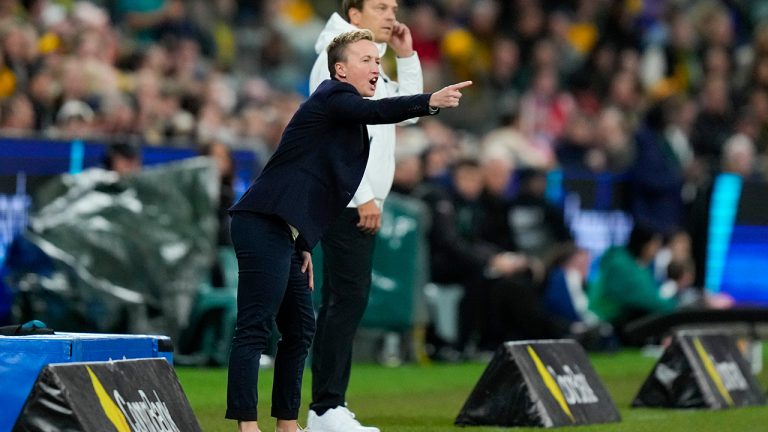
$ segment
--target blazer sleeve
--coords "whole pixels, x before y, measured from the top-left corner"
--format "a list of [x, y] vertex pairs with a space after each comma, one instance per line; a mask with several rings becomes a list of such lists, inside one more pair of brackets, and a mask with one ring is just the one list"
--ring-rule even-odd
[[429, 99], [432, 94], [422, 94], [411, 96], [394, 97], [377, 100], [364, 99], [351, 87], [347, 88], [335, 91], [328, 96], [328, 115], [333, 119], [340, 121], [349, 121], [364, 124], [387, 124], [396, 123], [411, 118], [429, 115]]

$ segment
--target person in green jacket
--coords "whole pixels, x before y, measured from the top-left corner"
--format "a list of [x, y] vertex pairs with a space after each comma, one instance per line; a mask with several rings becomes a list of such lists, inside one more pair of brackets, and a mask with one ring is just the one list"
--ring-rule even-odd
[[600, 261], [597, 275], [589, 291], [590, 308], [599, 318], [614, 325], [620, 335], [623, 326], [633, 320], [649, 314], [672, 312], [677, 306], [677, 300], [673, 298], [664, 298], [660, 295], [659, 286], [655, 278], [650, 264], [662, 245], [663, 240], [661, 234], [638, 224], [633, 228], [627, 246], [613, 246], [604, 253]]

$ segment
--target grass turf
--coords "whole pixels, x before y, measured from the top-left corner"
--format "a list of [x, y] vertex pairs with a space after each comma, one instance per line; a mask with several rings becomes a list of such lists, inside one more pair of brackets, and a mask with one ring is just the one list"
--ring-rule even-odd
[[[365, 424], [376, 425], [386, 432], [430, 432], [455, 431], [483, 432], [509, 430], [522, 431], [534, 431], [540, 429], [479, 427], [459, 428], [452, 424], [465, 400], [485, 368], [485, 364], [468, 363], [464, 364], [435, 364], [428, 366], [409, 365], [392, 369], [370, 364], [356, 364], [353, 368], [352, 378], [347, 396], [351, 408]], [[768, 431], [768, 407], [755, 407], [718, 411], [693, 410], [632, 409], [628, 406], [656, 360], [643, 356], [637, 351], [628, 350], [615, 354], [599, 354], [590, 356], [592, 363], [622, 413], [622, 423], [558, 428], [562, 431], [674, 432], [681, 431], [709, 432], [734, 431]], [[236, 431], [235, 422], [223, 419], [226, 399], [226, 369], [177, 368], [177, 374], [203, 430], [207, 432]], [[261, 429], [265, 432], [274, 430], [274, 419], [268, 416], [273, 371], [265, 370], [260, 373], [259, 382]], [[306, 371], [304, 380], [302, 404], [299, 420], [302, 425], [305, 421], [310, 392], [310, 372]], [[764, 390], [768, 385], [768, 346], [764, 346], [765, 368], [758, 378]]]

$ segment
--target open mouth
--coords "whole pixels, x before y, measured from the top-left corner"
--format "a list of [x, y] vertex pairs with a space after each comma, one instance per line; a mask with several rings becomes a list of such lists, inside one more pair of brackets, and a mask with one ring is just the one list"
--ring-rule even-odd
[[378, 76], [377, 76], [370, 79], [369, 82], [371, 85], [371, 86], [375, 87], [377, 83], [378, 80]]

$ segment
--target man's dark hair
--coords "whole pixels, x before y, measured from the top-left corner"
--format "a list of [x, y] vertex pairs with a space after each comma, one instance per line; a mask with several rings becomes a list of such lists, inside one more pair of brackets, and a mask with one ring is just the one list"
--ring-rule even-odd
[[349, 9], [354, 8], [358, 10], [362, 11], [364, 4], [366, 0], [343, 0], [342, 2], [341, 11], [348, 22], [350, 20], [349, 13]]
[[355, 30], [343, 33], [335, 37], [327, 47], [328, 63], [328, 68], [331, 78], [335, 77], [335, 64], [341, 62], [345, 62], [347, 58], [346, 49], [350, 44], [363, 40], [373, 41], [373, 34], [370, 30], [364, 29], [359, 30]]
[[114, 161], [116, 158], [120, 158], [132, 160], [137, 160], [141, 158], [140, 152], [138, 146], [132, 144], [127, 142], [119, 141], [111, 144], [106, 149], [103, 160], [104, 167], [109, 170], [112, 170], [114, 166]]
[[661, 236], [660, 232], [645, 224], [640, 223], [636, 223], [631, 232], [626, 247], [630, 254], [636, 258], [640, 257], [645, 246], [655, 239]]
[[547, 172], [539, 168], [531, 167], [524, 167], [519, 170], [517, 174], [517, 178], [522, 188], [526, 186], [533, 180], [542, 179], [546, 180], [547, 176]]
[[461, 169], [467, 168], [480, 169], [481, 165], [477, 159], [469, 157], [463, 157], [455, 162], [452, 167], [452, 171], [457, 171]]
[[680, 279], [683, 275], [687, 269], [684, 262], [679, 260], [671, 260], [667, 266], [667, 278], [674, 280]]

